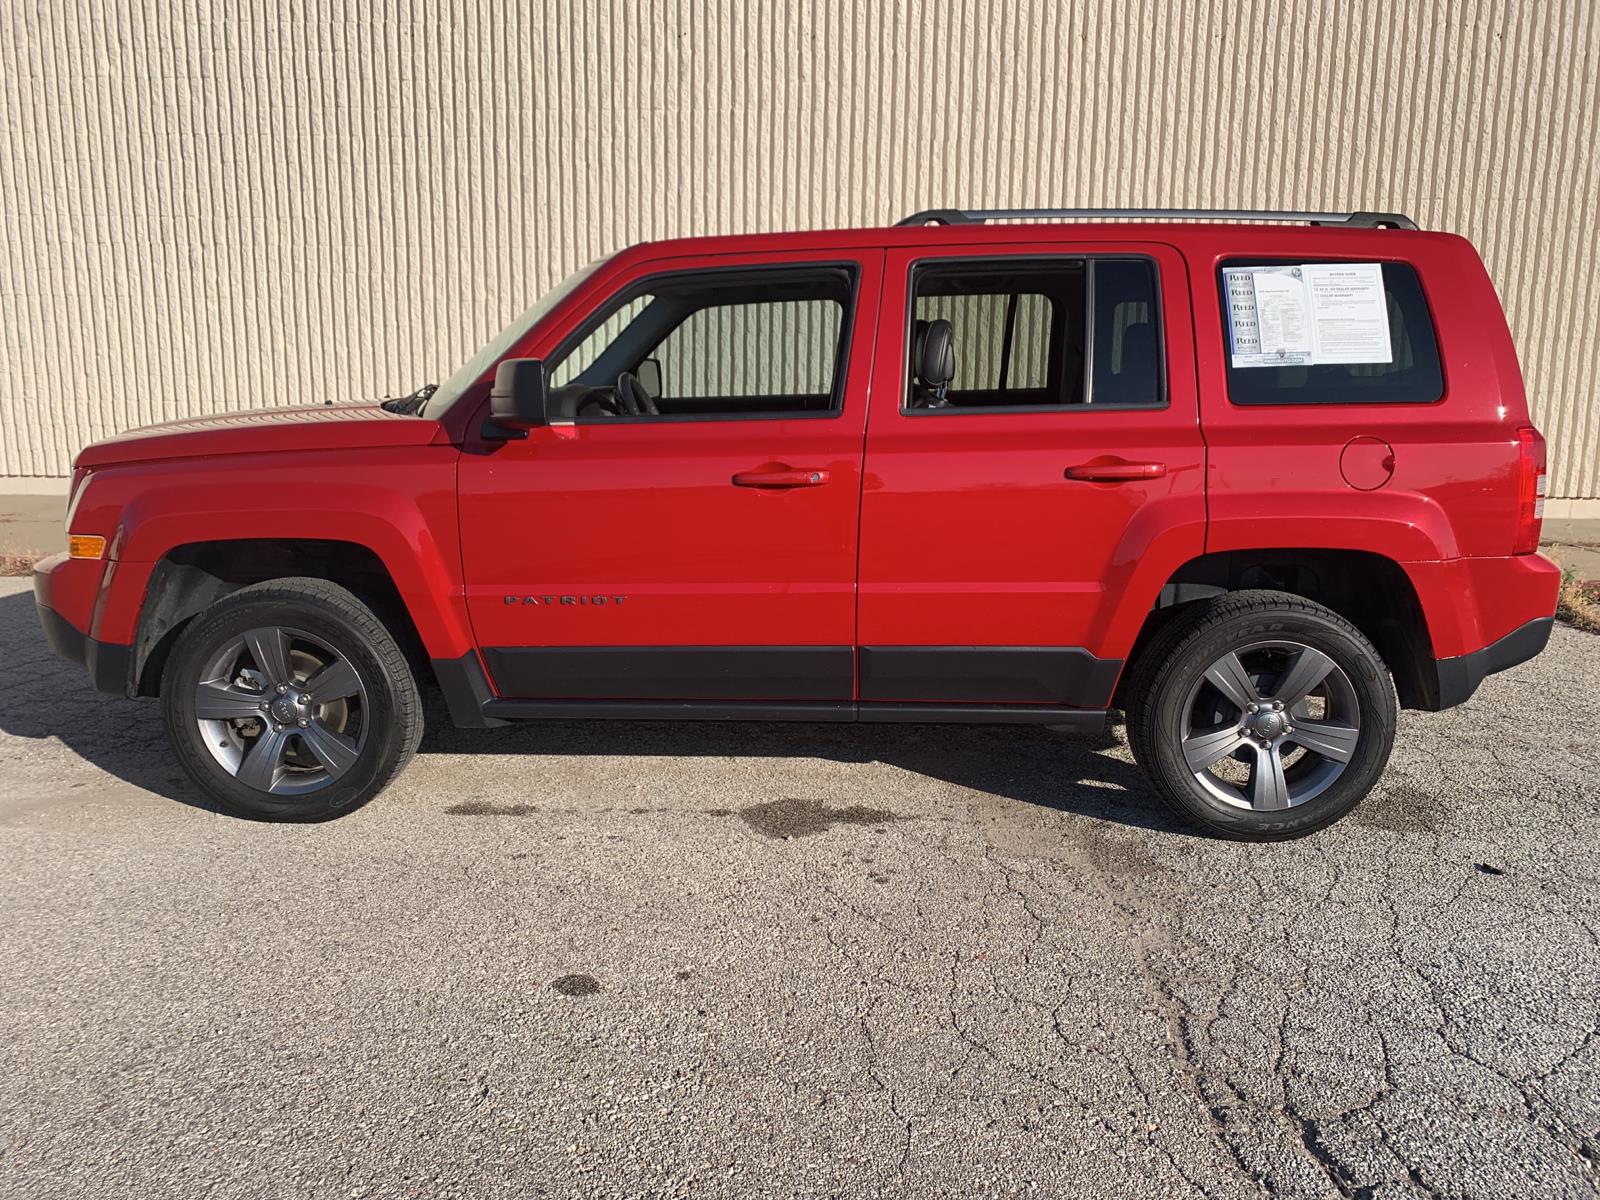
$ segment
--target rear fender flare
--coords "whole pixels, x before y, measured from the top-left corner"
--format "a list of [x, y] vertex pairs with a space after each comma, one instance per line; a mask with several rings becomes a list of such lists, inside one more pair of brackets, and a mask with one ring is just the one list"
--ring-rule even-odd
[[1183, 564], [1203, 554], [1206, 528], [1204, 498], [1199, 493], [1167, 497], [1142, 505], [1133, 516], [1103, 576], [1101, 602], [1087, 638], [1088, 648], [1100, 658], [1126, 660], [1164, 585]]
[[1215, 491], [1210, 495], [1210, 517], [1205, 552], [1298, 547], [1371, 553], [1399, 562], [1451, 560], [1461, 555], [1457, 536], [1446, 512], [1434, 498], [1414, 492], [1361, 492], [1345, 488], [1337, 491], [1236, 495]]

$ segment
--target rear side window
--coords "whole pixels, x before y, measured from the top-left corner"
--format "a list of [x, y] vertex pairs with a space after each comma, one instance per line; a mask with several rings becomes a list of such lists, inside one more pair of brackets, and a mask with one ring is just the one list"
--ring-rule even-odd
[[1406, 263], [1318, 261], [1238, 260], [1225, 262], [1218, 272], [1230, 400], [1238, 405], [1319, 405], [1435, 402], [1444, 395], [1443, 374], [1432, 320], [1416, 270]]
[[1142, 259], [1103, 259], [1090, 262], [1094, 302], [1091, 316], [1093, 344], [1091, 402], [1098, 405], [1129, 407], [1152, 406], [1161, 403], [1160, 358], [1153, 263]]
[[[1165, 402], [1155, 266], [1148, 258], [1060, 257], [1021, 260], [976, 258], [918, 264], [912, 275], [911, 327], [908, 331], [909, 377], [903, 410], [911, 413], [1014, 412], [1160, 406]], [[946, 382], [925, 380], [916, 374], [922, 342], [933, 322], [948, 322], [955, 374]]]
[[[1047, 382], [1055, 309], [1068, 302], [1057, 290], [1057, 299], [1037, 291], [970, 290], [943, 291], [960, 286], [988, 289], [1028, 286], [1026, 279], [971, 275], [964, 279], [926, 280], [930, 291], [919, 293], [914, 309], [918, 323], [941, 319], [951, 323], [955, 343], [965, 352], [957, 354], [951, 389], [964, 397], [983, 392], [997, 404], [1049, 403], [1044, 393]], [[1070, 303], [1081, 306], [1081, 275], [1061, 275], [1058, 286], [1078, 289]]]

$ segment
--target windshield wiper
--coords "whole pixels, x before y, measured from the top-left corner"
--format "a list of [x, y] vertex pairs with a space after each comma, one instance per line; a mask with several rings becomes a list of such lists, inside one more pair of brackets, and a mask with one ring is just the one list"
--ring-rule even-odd
[[393, 398], [386, 398], [381, 403], [381, 407], [388, 411], [405, 415], [410, 415], [419, 412], [425, 403], [438, 388], [438, 384], [430, 383], [424, 385], [409, 395]]

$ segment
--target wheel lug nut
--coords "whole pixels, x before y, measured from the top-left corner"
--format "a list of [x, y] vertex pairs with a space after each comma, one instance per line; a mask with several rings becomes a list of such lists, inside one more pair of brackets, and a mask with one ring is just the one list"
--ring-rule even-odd
[[308, 727], [309, 723], [308, 719], [304, 718], [299, 718], [298, 725], [303, 728]]
[[279, 695], [287, 693], [288, 689], [287, 684], [280, 684], [275, 688]]

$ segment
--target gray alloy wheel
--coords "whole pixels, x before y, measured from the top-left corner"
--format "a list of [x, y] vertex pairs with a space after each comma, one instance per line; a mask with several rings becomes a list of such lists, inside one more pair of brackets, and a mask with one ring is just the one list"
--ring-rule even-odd
[[1313, 834], [1353, 810], [1379, 781], [1393, 745], [1398, 709], [1387, 665], [1363, 633], [1346, 618], [1302, 596], [1268, 589], [1244, 589], [1185, 604], [1138, 650], [1125, 690], [1129, 747], [1162, 798], [1180, 814], [1210, 833], [1252, 841], [1276, 841]]
[[191, 780], [222, 809], [250, 819], [296, 822], [327, 820], [352, 811], [379, 793], [407, 764], [420, 742], [423, 720], [417, 677], [391, 631], [364, 600], [336, 582], [310, 577], [284, 577], [243, 586], [217, 599], [182, 628], [161, 670], [162, 721], [174, 753]]
[[300, 629], [261, 625], [229, 641], [204, 665], [194, 689], [194, 720], [203, 744], [221, 767], [247, 787], [276, 796], [303, 796], [327, 788], [346, 774], [357, 761], [368, 739], [370, 707], [367, 688], [353, 665], [322, 640]]
[[1304, 643], [1291, 640], [1259, 641], [1221, 655], [1191, 687], [1184, 703], [1181, 748], [1185, 762], [1199, 784], [1220, 802], [1259, 813], [1292, 808], [1319, 797], [1343, 775], [1360, 741], [1360, 706], [1351, 681], [1331, 657]]

